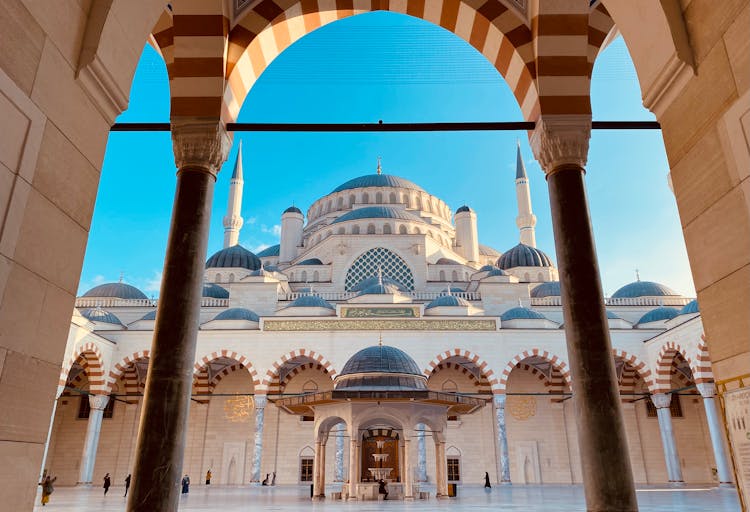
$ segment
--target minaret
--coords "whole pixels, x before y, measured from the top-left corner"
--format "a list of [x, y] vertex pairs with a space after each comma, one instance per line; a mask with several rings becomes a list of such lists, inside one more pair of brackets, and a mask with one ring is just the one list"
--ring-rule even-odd
[[456, 252], [466, 259], [469, 263], [479, 263], [479, 257], [478, 235], [477, 224], [477, 217], [474, 211], [465, 205], [458, 208], [454, 217], [456, 230], [455, 229]]
[[520, 149], [520, 141], [518, 141], [517, 152], [517, 157], [516, 180], [515, 178], [518, 209], [518, 214], [516, 221], [518, 227], [520, 231], [520, 243], [536, 248], [535, 232], [536, 218], [532, 210], [528, 180]]
[[227, 208], [227, 213], [223, 219], [223, 225], [225, 229], [224, 240], [224, 249], [238, 244], [239, 232], [243, 224], [241, 213], [243, 186], [242, 149], [242, 141], [240, 140], [236, 161], [230, 181], [230, 187]]

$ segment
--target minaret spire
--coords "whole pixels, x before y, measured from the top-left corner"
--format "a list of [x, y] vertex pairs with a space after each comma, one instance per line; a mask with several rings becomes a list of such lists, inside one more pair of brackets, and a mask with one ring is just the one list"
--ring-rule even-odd
[[243, 178], [242, 155], [242, 140], [240, 140], [235, 164], [230, 181], [230, 187], [228, 199], [227, 212], [223, 220], [223, 225], [225, 230], [224, 241], [224, 248], [230, 247], [238, 244], [239, 236], [239, 232], [243, 224], [243, 220], [241, 214], [243, 186], [244, 182]]
[[532, 212], [532, 208], [527, 174], [521, 153], [520, 140], [517, 140], [517, 147], [516, 180], [515, 178], [518, 208], [518, 215], [516, 219], [516, 223], [520, 231], [520, 242], [531, 247], [536, 247], [535, 233], [536, 217]]
[[377, 167], [376, 171], [378, 175], [381, 175], [382, 173], [381, 158], [379, 155], [377, 158]]

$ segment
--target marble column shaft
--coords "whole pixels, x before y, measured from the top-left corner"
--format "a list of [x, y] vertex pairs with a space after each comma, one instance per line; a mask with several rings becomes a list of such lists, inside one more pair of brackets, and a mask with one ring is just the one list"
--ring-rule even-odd
[[719, 412], [716, 403], [715, 397], [716, 391], [715, 384], [711, 382], [709, 383], [701, 383], [696, 385], [702, 397], [712, 444], [715, 461], [717, 468], [717, 476], [721, 484], [731, 484], [733, 481], [733, 476], [729, 461], [728, 450], [727, 444]]
[[417, 424], [417, 441], [418, 463], [418, 481], [423, 482], [427, 482], [427, 471], [426, 454], [425, 433], [426, 425], [422, 423]]
[[89, 395], [88, 397], [90, 408], [80, 467], [79, 484], [92, 484], [94, 467], [96, 459], [103, 415], [103, 412], [106, 407], [110, 397], [106, 395]]
[[404, 446], [403, 450], [404, 454], [404, 475], [403, 479], [404, 485], [404, 500], [414, 500], [413, 489], [413, 477], [414, 473], [411, 460], [412, 456], [411, 441], [408, 439], [404, 439]]
[[359, 479], [358, 464], [358, 452], [359, 448], [356, 439], [356, 435], [353, 435], [350, 444], [350, 456], [349, 479], [350, 484], [349, 497], [350, 500], [357, 500], [357, 484]]
[[254, 395], [255, 420], [254, 437], [254, 444], [253, 459], [251, 473], [251, 481], [258, 482], [261, 480], [261, 473], [264, 421], [264, 414], [267, 403], [267, 395]]
[[591, 115], [543, 115], [536, 123], [536, 127], [530, 139], [533, 151], [547, 177], [563, 308], [566, 342], [571, 376], [581, 463], [587, 510], [637, 511], [638, 507], [607, 320], [596, 252], [584, 181], [584, 168], [587, 158], [591, 121]]
[[498, 459], [498, 475], [501, 483], [510, 483], [509, 456], [505, 416], [506, 394], [494, 394], [493, 399], [495, 409], [496, 425], [499, 461]]
[[177, 181], [159, 300], [135, 453], [132, 482], [127, 505], [127, 512], [155, 511], [174, 512], [178, 506], [193, 378], [212, 198], [217, 174], [228, 153], [230, 140], [222, 124], [215, 120], [173, 119], [171, 128], [177, 173]]
[[343, 423], [339, 423], [336, 429], [336, 438], [335, 445], [336, 449], [335, 466], [335, 481], [340, 482], [344, 481], [344, 440], [345, 426]]
[[657, 415], [660, 431], [669, 481], [672, 482], [682, 482], [683, 480], [679, 457], [674, 436], [670, 409], [671, 395], [663, 393], [651, 395], [651, 399], [657, 410]]
[[445, 441], [436, 441], [435, 445], [436, 463], [436, 477], [437, 497], [448, 497], [448, 491], [447, 464]]

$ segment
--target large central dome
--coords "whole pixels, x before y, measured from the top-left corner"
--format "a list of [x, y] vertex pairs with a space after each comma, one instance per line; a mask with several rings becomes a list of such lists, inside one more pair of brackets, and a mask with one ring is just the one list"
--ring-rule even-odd
[[426, 192], [423, 188], [410, 181], [400, 177], [386, 174], [371, 174], [362, 176], [349, 180], [332, 191], [334, 193], [352, 189], [370, 187], [381, 187], [402, 188]]
[[413, 359], [403, 351], [395, 347], [378, 345], [366, 348], [353, 355], [347, 362], [336, 380], [335, 389], [342, 390], [368, 391], [375, 390], [426, 390], [426, 379]]

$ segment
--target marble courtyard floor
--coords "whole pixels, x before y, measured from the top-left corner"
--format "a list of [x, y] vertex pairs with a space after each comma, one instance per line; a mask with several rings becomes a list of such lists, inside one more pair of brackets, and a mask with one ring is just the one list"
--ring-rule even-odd
[[[458, 497], [447, 500], [437, 500], [433, 497], [428, 500], [373, 502], [345, 502], [332, 500], [313, 502], [309, 499], [309, 487], [293, 486], [262, 487], [258, 486], [192, 486], [190, 493], [181, 497], [180, 511], [212, 511], [231, 512], [257, 510], [280, 512], [308, 510], [317, 512], [382, 511], [428, 511], [444, 509], [453, 512], [513, 511], [530, 510], [544, 512], [585, 511], [582, 486], [559, 485], [528, 486], [524, 485], [496, 486], [489, 493], [479, 486], [459, 486]], [[642, 512], [678, 511], [683, 512], [735, 512], [741, 510], [735, 489], [711, 488], [699, 486], [687, 486], [680, 489], [654, 486], [638, 488], [638, 501]], [[113, 487], [105, 498], [100, 487], [57, 487], [48, 506], [42, 507], [37, 496], [35, 511], [92, 512], [125, 511], [124, 487]], [[340, 489], [329, 486], [329, 492]]]

